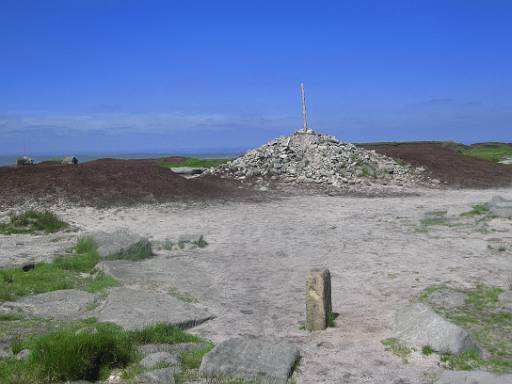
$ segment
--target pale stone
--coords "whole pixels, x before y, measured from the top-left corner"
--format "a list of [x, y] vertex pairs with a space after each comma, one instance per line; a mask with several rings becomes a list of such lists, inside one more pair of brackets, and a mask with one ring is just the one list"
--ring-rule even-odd
[[306, 280], [306, 330], [313, 331], [322, 330], [327, 327], [328, 317], [331, 316], [332, 311], [331, 298], [331, 285], [330, 272], [326, 269], [322, 270], [314, 269], [308, 272]]

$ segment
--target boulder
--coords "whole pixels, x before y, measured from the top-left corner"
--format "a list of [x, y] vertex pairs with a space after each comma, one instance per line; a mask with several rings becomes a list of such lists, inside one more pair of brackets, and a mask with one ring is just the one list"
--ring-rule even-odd
[[33, 165], [34, 162], [32, 158], [25, 156], [23, 156], [16, 159], [16, 165], [19, 166]]
[[110, 233], [100, 231], [91, 233], [86, 236], [91, 238], [96, 242], [98, 255], [102, 258], [124, 259], [131, 260], [137, 260], [153, 256], [150, 240], [146, 239], [125, 229], [120, 229]]
[[181, 373], [181, 369], [177, 367], [172, 367], [168, 368], [164, 368], [143, 373], [135, 378], [135, 383], [140, 384], [175, 384], [174, 375]]
[[207, 168], [197, 167], [174, 167], [170, 169], [174, 172], [174, 173], [186, 175], [198, 175], [203, 173]]
[[265, 340], [252, 337], [243, 337], [230, 339], [219, 344], [212, 349], [203, 359], [200, 368], [200, 373], [208, 379], [228, 379], [257, 380], [261, 383], [286, 384], [295, 364], [299, 357], [299, 350], [292, 344], [286, 341], [274, 340]]
[[172, 324], [184, 328], [189, 328], [195, 326], [213, 318], [213, 316], [206, 310], [184, 302], [168, 294], [131, 289], [131, 288], [118, 287], [110, 289], [108, 296], [104, 303], [95, 311], [95, 316], [99, 322], [111, 322], [120, 326], [126, 329], [139, 329], [160, 323]]
[[15, 355], [15, 359], [21, 361], [25, 361], [29, 359], [31, 352], [31, 350], [27, 349], [23, 349]]
[[68, 289], [64, 290], [60, 290], [24, 297], [15, 302], [5, 302], [0, 307], [0, 312], [21, 312], [26, 315], [40, 317], [57, 320], [64, 320], [77, 319], [83, 317], [92, 306], [96, 305], [97, 299], [95, 295], [87, 292], [74, 289]]
[[512, 311], [512, 291], [505, 291], [499, 295], [498, 300], [499, 304], [506, 310], [508, 311]]
[[10, 351], [6, 350], [0, 349], [0, 360], [8, 359], [12, 357], [12, 353]]
[[176, 366], [180, 363], [179, 359], [176, 355], [165, 352], [155, 352], [150, 354], [149, 354], [142, 359], [139, 364], [143, 368], [148, 369], [152, 369], [159, 366], [165, 365], [172, 366]]
[[435, 383], [436, 384], [508, 384], [512, 383], [512, 374], [499, 375], [487, 372], [481, 371], [445, 371]]
[[487, 205], [491, 214], [498, 217], [505, 218], [512, 218], [512, 200], [508, 200], [500, 196], [494, 196], [491, 200]]
[[449, 352], [453, 354], [457, 354], [468, 351], [479, 351], [478, 347], [469, 334], [462, 328], [441, 317], [425, 304], [418, 303], [408, 305], [397, 311], [395, 319], [395, 326], [398, 339], [406, 344], [420, 349], [425, 346], [431, 346], [434, 351], [439, 352]]
[[61, 163], [64, 165], [77, 165], [79, 161], [78, 160], [76, 157], [72, 156], [65, 156]]

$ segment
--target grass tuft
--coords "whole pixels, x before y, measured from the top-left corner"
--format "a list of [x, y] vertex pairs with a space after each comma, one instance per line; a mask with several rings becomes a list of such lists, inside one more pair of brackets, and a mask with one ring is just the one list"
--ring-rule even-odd
[[461, 216], [465, 217], [469, 217], [485, 215], [489, 214], [489, 207], [485, 204], [476, 204], [478, 205], [474, 205], [470, 211], [462, 213]]
[[56, 215], [49, 211], [44, 211], [28, 210], [20, 214], [12, 214], [8, 223], [0, 223], [0, 233], [5, 234], [30, 234], [40, 232], [47, 233], [54, 233], [60, 230], [67, 228], [69, 225], [63, 221]]
[[429, 345], [425, 345], [427, 346], [423, 346], [422, 350], [422, 354], [426, 356], [428, 356], [432, 354], [433, 352], [433, 350], [431, 346]]
[[409, 356], [414, 350], [401, 343], [398, 339], [394, 338], [389, 338], [387, 339], [381, 341], [381, 342], [384, 346], [386, 351], [389, 351], [396, 355], [400, 357], [405, 364], [409, 361], [407, 359]]
[[130, 339], [137, 344], [147, 344], [158, 343], [171, 344], [191, 342], [199, 342], [202, 340], [198, 337], [187, 333], [180, 328], [169, 324], [158, 324], [153, 326], [145, 328], [141, 330], [136, 330], [128, 331]]

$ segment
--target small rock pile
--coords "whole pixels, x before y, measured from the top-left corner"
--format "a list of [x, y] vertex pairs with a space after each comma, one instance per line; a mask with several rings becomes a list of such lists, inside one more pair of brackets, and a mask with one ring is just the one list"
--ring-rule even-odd
[[224, 177], [231, 177], [240, 180], [258, 178], [267, 178], [278, 181], [301, 184], [309, 184], [332, 187], [342, 189], [347, 189], [357, 184], [388, 184], [410, 186], [429, 182], [428, 178], [423, 173], [423, 169], [401, 164], [391, 158], [357, 146], [337, 140], [334, 136], [321, 134], [312, 131], [304, 132], [299, 131], [290, 136], [281, 137], [248, 152], [243, 156], [207, 172]]

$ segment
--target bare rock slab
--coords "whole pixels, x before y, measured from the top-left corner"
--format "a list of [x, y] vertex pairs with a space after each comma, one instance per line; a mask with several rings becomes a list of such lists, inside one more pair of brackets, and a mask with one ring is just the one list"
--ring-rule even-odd
[[164, 368], [144, 373], [138, 376], [134, 381], [138, 384], [174, 384], [175, 382], [174, 378], [174, 374], [178, 374], [182, 371], [176, 367], [172, 367], [170, 368]]
[[207, 378], [256, 380], [263, 383], [270, 383], [277, 384], [286, 383], [292, 372], [294, 366], [299, 357], [299, 350], [292, 344], [286, 341], [270, 340], [266, 340], [250, 337], [245, 337], [241, 338], [234, 338], [221, 343], [216, 346], [204, 357], [200, 367], [200, 373]]
[[184, 302], [170, 295], [127, 288], [120, 287], [110, 289], [109, 294], [102, 306], [98, 308], [95, 315], [99, 322], [112, 322], [126, 329], [139, 329], [160, 323], [165, 323], [175, 325], [184, 328], [189, 328], [195, 326], [215, 317], [206, 310]]
[[0, 312], [15, 312], [22, 313], [28, 316], [34, 316], [57, 320], [69, 320], [93, 315], [88, 311], [97, 304], [97, 298], [94, 294], [74, 289], [65, 289], [22, 298], [15, 302], [5, 302], [0, 308]]
[[149, 344], [141, 345], [137, 347], [138, 352], [145, 356], [153, 353], [160, 352], [167, 352], [173, 354], [178, 354], [184, 352], [193, 352], [201, 350], [208, 347], [209, 343], [201, 342], [199, 343], [188, 343], [166, 344]]
[[167, 352], [156, 352], [149, 354], [140, 361], [140, 365], [142, 368], [149, 369], [155, 368], [155, 367], [164, 365], [175, 366], [179, 365], [180, 362], [178, 356]]
[[445, 371], [436, 382], [435, 384], [508, 384], [512, 383], [512, 374], [501, 375], [497, 375], [492, 373], [481, 371]]
[[503, 218], [512, 218], [512, 200], [508, 200], [500, 196], [494, 196], [488, 204], [487, 202], [487, 206], [490, 212], [495, 216]]
[[130, 256], [135, 254], [140, 256], [140, 258], [149, 257], [152, 255], [152, 250], [150, 241], [148, 239], [131, 232], [125, 229], [119, 229], [119, 230], [109, 233], [101, 231], [93, 232], [86, 236], [94, 240], [97, 246], [98, 255], [102, 258], [125, 258], [130, 259]]
[[434, 351], [443, 352], [448, 352], [456, 354], [472, 350], [479, 350], [477, 346], [470, 335], [462, 328], [441, 317], [430, 308], [423, 304], [420, 303], [408, 305], [397, 311], [395, 319], [395, 326], [398, 339], [407, 344], [420, 349], [424, 346], [431, 346]]
[[310, 270], [306, 277], [306, 321], [305, 328], [310, 331], [316, 331], [326, 329], [329, 315], [330, 317], [332, 310], [331, 297], [331, 281], [330, 272], [326, 269], [321, 270], [317, 269]]

